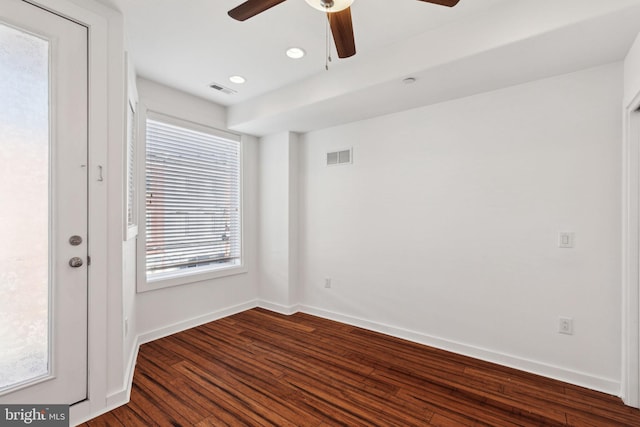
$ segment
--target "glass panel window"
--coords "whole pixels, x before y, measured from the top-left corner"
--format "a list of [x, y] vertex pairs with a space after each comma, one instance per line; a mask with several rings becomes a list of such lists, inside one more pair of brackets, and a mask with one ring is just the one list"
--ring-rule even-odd
[[0, 392], [49, 373], [49, 365], [49, 198], [49, 49], [48, 42], [19, 30], [0, 24], [0, 207], [0, 308]]
[[240, 179], [240, 141], [221, 138], [215, 130], [197, 126], [180, 126], [154, 117], [146, 120], [146, 217], [146, 279], [169, 278], [179, 274], [197, 273], [241, 265]]

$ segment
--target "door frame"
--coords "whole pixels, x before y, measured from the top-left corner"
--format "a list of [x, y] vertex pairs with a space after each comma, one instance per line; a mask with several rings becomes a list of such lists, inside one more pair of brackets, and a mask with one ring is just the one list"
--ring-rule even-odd
[[640, 92], [624, 107], [623, 127], [623, 184], [622, 279], [622, 357], [621, 396], [626, 405], [640, 408], [640, 228]]
[[[88, 355], [87, 366], [88, 370], [87, 399], [70, 407], [70, 420], [72, 425], [79, 420], [105, 411], [109, 388], [113, 387], [111, 378], [121, 376], [113, 362], [122, 358], [122, 337], [117, 335], [119, 321], [117, 314], [122, 312], [122, 285], [121, 206], [122, 166], [121, 162], [124, 103], [118, 95], [124, 92], [124, 46], [122, 17], [118, 12], [93, 0], [22, 0], [88, 27], [88, 169], [88, 252], [91, 262], [88, 272]], [[116, 313], [110, 319], [107, 313]]]
[[[86, 244], [88, 212], [87, 158], [88, 112], [85, 106], [88, 100], [87, 47], [88, 34], [85, 26], [20, 0], [1, 0], [7, 2], [7, 10], [1, 13], [3, 27], [30, 40], [38, 40], [41, 47], [37, 54], [43, 63], [37, 74], [45, 89], [40, 95], [28, 96], [27, 103], [45, 108], [45, 121], [36, 125], [44, 132], [39, 141], [40, 162], [21, 164], [32, 169], [35, 165], [43, 174], [37, 193], [31, 194], [30, 199], [38, 194], [43, 205], [39, 217], [43, 228], [40, 232], [45, 238], [34, 257], [23, 253], [42, 275], [39, 280], [43, 306], [38, 318], [43, 322], [41, 349], [46, 351], [42, 356], [40, 374], [28, 373], [2, 390], [0, 401], [6, 404], [29, 402], [43, 404], [67, 404], [85, 400], [87, 395], [87, 288]], [[80, 268], [70, 269], [66, 261], [73, 257], [80, 257]], [[68, 236], [79, 234], [81, 246], [68, 244]], [[17, 252], [25, 251], [25, 247], [16, 247]]]

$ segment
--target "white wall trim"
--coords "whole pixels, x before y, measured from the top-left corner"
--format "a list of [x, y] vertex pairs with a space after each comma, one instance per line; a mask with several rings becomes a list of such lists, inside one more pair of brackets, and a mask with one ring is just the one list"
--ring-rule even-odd
[[103, 408], [99, 408], [93, 412], [86, 412], [72, 420], [73, 425], [81, 424], [101, 415], [102, 415], [128, 403], [130, 399], [132, 385], [134, 372], [140, 345], [140, 344], [137, 340], [128, 362], [126, 379], [124, 382], [124, 388], [117, 392], [111, 394], [106, 397], [106, 403]]
[[84, 413], [79, 417], [73, 420], [73, 423], [77, 425], [85, 422], [128, 403], [130, 399], [132, 384], [139, 351], [141, 345], [176, 333], [180, 332], [214, 321], [260, 306], [258, 300], [252, 300], [247, 302], [230, 307], [166, 326], [158, 329], [137, 335], [135, 341], [134, 348], [128, 361], [126, 378], [123, 389], [110, 394], [106, 399], [106, 406], [90, 414]]
[[536, 374], [618, 396], [620, 389], [620, 383], [612, 379], [603, 378], [584, 373], [515, 356], [465, 344], [377, 322], [367, 320], [310, 306], [302, 305], [300, 311], [309, 314], [343, 323], [429, 346], [493, 363]]
[[139, 336], [137, 336], [135, 342], [133, 350], [130, 355], [126, 368], [126, 372], [123, 389], [111, 394], [107, 396], [106, 405], [109, 408], [106, 412], [130, 401], [132, 383], [140, 345]]
[[[94, 261], [88, 272], [89, 285], [88, 304], [91, 308], [88, 312], [88, 372], [87, 399], [70, 407], [70, 423], [75, 423], [77, 419], [103, 409], [105, 405], [109, 366], [107, 354], [108, 311], [108, 299], [109, 279], [107, 263], [109, 250], [108, 237], [109, 220], [107, 214], [109, 173], [108, 148], [111, 143], [120, 144], [120, 135], [112, 132], [116, 126], [109, 118], [110, 111], [118, 108], [119, 98], [111, 96], [112, 92], [118, 90], [120, 76], [115, 73], [121, 65], [118, 52], [122, 50], [122, 42], [121, 38], [122, 20], [118, 13], [95, 1], [89, 0], [28, 0], [34, 4], [78, 22], [88, 28], [89, 114], [89, 228], [89, 253]], [[107, 182], [97, 182], [96, 174], [98, 164], [105, 168]]]
[[287, 306], [280, 304], [267, 301], [263, 300], [259, 300], [257, 306], [261, 308], [281, 314], [286, 315], [291, 315], [296, 313], [300, 311], [300, 305], [296, 304]]
[[626, 405], [640, 408], [640, 264], [640, 123], [640, 115], [637, 111], [640, 106], [640, 91], [624, 109], [623, 172], [623, 190], [622, 271], [623, 275], [622, 292], [622, 359], [621, 396]]
[[300, 305], [285, 306], [261, 300], [253, 300], [227, 308], [141, 334], [136, 337], [135, 348], [128, 362], [127, 377], [124, 388], [108, 396], [106, 400], [106, 406], [91, 414], [83, 414], [81, 419], [74, 419], [74, 423], [82, 423], [116, 408], [129, 402], [137, 357], [141, 345], [173, 334], [258, 307], [285, 315], [290, 315], [300, 312], [343, 323], [444, 350], [536, 374], [611, 394], [617, 395], [621, 385], [616, 381], [526, 359], [452, 341], [409, 330], [334, 312], [315, 307]]
[[139, 334], [137, 338], [137, 344], [140, 345], [192, 328], [242, 312], [254, 308], [258, 306], [258, 300], [252, 300], [247, 302], [223, 309], [212, 312], [208, 314], [196, 317], [176, 323], [151, 331]]

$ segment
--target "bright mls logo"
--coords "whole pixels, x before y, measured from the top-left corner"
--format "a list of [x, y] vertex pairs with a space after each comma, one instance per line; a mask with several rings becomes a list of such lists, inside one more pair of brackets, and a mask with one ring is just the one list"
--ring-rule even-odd
[[11, 426], [22, 426], [65, 427], [69, 426], [69, 405], [0, 405], [0, 427]]

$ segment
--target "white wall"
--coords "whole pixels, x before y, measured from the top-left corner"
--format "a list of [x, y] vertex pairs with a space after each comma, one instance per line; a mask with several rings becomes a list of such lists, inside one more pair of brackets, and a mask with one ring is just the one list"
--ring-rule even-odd
[[297, 255], [297, 189], [298, 135], [290, 132], [284, 132], [261, 138], [259, 144], [260, 165], [259, 170], [259, 273], [259, 297], [263, 306], [287, 313], [294, 311], [297, 303], [297, 274], [298, 270]]
[[[620, 183], [622, 64], [614, 64], [307, 134], [301, 137], [300, 218], [300, 286], [306, 311], [366, 326], [613, 393], [619, 393], [621, 332], [620, 319]], [[324, 167], [325, 151], [353, 146], [353, 166]], [[561, 249], [557, 247], [558, 231], [576, 232], [575, 249]], [[573, 317], [575, 332], [572, 336], [557, 334], [558, 316]], [[332, 278], [332, 289], [324, 289], [324, 278]]]
[[640, 213], [639, 187], [640, 165], [639, 161], [640, 143], [640, 114], [637, 110], [640, 99], [640, 34], [628, 53], [624, 63], [624, 98], [622, 106], [624, 110], [624, 127], [625, 135], [623, 149], [623, 266], [623, 299], [622, 322], [623, 328], [622, 361], [623, 380], [622, 389], [622, 398], [627, 405], [640, 407], [640, 349], [638, 344], [640, 340], [639, 309], [640, 305], [639, 272], [639, 229]]
[[[133, 374], [132, 369], [134, 359], [137, 354], [136, 332], [136, 279], [137, 265], [136, 252], [137, 236], [133, 237], [123, 231], [123, 236], [127, 236], [121, 243], [122, 270], [121, 279], [121, 302], [122, 311], [117, 318], [117, 325], [111, 333], [119, 338], [123, 350], [121, 360], [122, 366], [118, 380], [111, 385], [110, 390], [109, 403], [122, 401], [127, 395], [129, 388], [129, 381]], [[126, 72], [126, 98], [122, 101], [126, 108], [131, 101], [136, 107], [136, 115], [140, 113], [136, 81], [134, 62], [132, 56], [128, 53], [125, 60]], [[126, 216], [125, 195], [127, 191], [125, 187], [126, 177], [127, 154], [124, 141], [119, 147], [115, 155], [122, 166], [122, 172], [119, 178], [119, 200], [117, 205], [121, 208], [119, 218], [123, 224]], [[126, 119], [123, 126], [128, 129]]]
[[[254, 306], [257, 293], [257, 190], [258, 150], [256, 138], [243, 136], [243, 214], [244, 254], [248, 272], [222, 278], [185, 285], [139, 293], [136, 296], [136, 333], [148, 339], [203, 322], [216, 317], [222, 313], [228, 313], [246, 306]], [[224, 107], [144, 79], [138, 79], [137, 85], [141, 103], [150, 110], [220, 129], [225, 129], [226, 111]]]
[[124, 372], [120, 386], [120, 390], [126, 389], [129, 385], [128, 382], [131, 372], [128, 372], [132, 363], [132, 359], [135, 355], [137, 342], [136, 344], [137, 319], [136, 312], [136, 283], [137, 261], [136, 251], [137, 245], [137, 237], [123, 242], [123, 281], [122, 285], [123, 293], [123, 311], [121, 320], [123, 323], [121, 329], [124, 336], [124, 350], [123, 354]]

